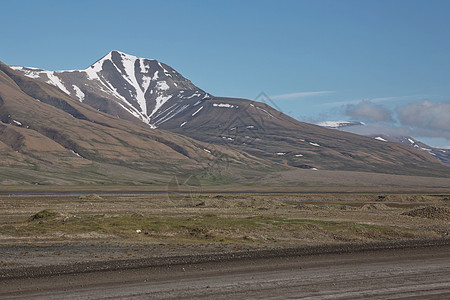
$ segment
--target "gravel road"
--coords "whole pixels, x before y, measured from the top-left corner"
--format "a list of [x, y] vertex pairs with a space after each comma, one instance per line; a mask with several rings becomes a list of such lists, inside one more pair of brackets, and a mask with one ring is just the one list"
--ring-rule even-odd
[[0, 299], [139, 299], [184, 299], [200, 298], [205, 299], [228, 299], [259, 298], [282, 299], [291, 298], [300, 299], [383, 299], [396, 298], [419, 299], [450, 299], [450, 245], [439, 246], [354, 252], [338, 254], [334, 253], [315, 255], [291, 255], [276, 257], [257, 257], [232, 260], [191, 263], [179, 263], [171, 265], [147, 266], [106, 271], [41, 276], [30, 278], [0, 279]]

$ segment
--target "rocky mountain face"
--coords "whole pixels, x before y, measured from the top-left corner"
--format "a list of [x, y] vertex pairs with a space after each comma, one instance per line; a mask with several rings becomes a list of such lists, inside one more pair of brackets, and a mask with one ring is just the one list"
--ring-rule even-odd
[[297, 168], [315, 170], [342, 170], [430, 176], [449, 176], [449, 167], [444, 165], [429, 153], [396, 143], [388, 143], [370, 138], [297, 121], [264, 103], [244, 99], [215, 97], [202, 90], [167, 65], [154, 60], [145, 59], [129, 55], [116, 51], [112, 51], [87, 69], [75, 71], [48, 71], [23, 67], [12, 67], [17, 71], [28, 77], [30, 81], [53, 85], [60, 89], [66, 98], [70, 98], [80, 106], [93, 108], [93, 111], [108, 113], [115, 121], [114, 127], [128, 126], [123, 119], [129, 120], [148, 128], [157, 128], [156, 132], [170, 132], [190, 138], [202, 144], [200, 151], [215, 157], [208, 163], [212, 169], [222, 170], [230, 164], [229, 155], [220, 155], [227, 149], [247, 162], [258, 161], [253, 168], [265, 172], [270, 168]]

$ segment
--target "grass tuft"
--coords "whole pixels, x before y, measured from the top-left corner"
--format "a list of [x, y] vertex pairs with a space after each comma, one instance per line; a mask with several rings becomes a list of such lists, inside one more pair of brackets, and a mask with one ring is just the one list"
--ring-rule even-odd
[[54, 217], [58, 214], [56, 211], [50, 209], [46, 209], [41, 211], [40, 211], [37, 213], [31, 216], [30, 215], [29, 221], [33, 221], [37, 220], [53, 218]]

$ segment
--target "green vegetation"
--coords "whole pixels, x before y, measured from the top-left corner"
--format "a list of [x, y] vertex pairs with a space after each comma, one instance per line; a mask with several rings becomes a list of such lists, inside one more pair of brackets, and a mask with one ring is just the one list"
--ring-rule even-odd
[[53, 210], [49, 210], [45, 209], [47, 210], [43, 210], [31, 216], [29, 220], [31, 221], [36, 220], [43, 219], [47, 219], [53, 217], [57, 215], [57, 212]]
[[67, 234], [96, 233], [124, 238], [132, 238], [145, 239], [149, 241], [178, 241], [200, 243], [247, 243], [260, 244], [277, 242], [281, 239], [297, 239], [317, 234], [331, 236], [338, 240], [358, 240], [364, 238], [379, 238], [386, 239], [402, 237], [406, 238], [415, 236], [410, 230], [393, 226], [380, 226], [348, 222], [325, 221], [306, 219], [292, 219], [280, 217], [268, 216], [231, 217], [204, 214], [189, 216], [145, 216], [140, 214], [118, 215], [107, 215], [103, 214], [78, 216], [60, 213], [47, 209], [33, 215], [25, 221], [14, 224], [6, 224], [0, 227], [0, 233], [16, 236], [28, 236], [38, 234], [44, 234], [62, 233]]

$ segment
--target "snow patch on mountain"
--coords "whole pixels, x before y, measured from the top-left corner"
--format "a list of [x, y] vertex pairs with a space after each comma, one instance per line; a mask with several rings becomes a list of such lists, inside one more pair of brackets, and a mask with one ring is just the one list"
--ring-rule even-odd
[[231, 104], [225, 103], [221, 103], [217, 104], [215, 103], [214, 102], [213, 107], [229, 108], [236, 108], [234, 107], [238, 108], [239, 107]]
[[172, 77], [172, 76], [169, 71], [166, 70], [163, 65], [159, 62], [158, 61], [158, 65], [162, 68], [164, 73], [165, 73], [165, 77], [166, 76]]
[[345, 121], [322, 121], [324, 122], [319, 122], [315, 124], [324, 127], [326, 127], [332, 129], [338, 129], [342, 127], [354, 126], [359, 125], [367, 125], [363, 122]]
[[75, 155], [80, 158], [83, 158], [81, 155], [73, 150], [70, 151]]
[[11, 68], [15, 70], [20, 71], [27, 77], [35, 79], [40, 78], [40, 75], [43, 70], [41, 69], [34, 68], [30, 67], [26, 67], [26, 68], [19, 66], [11, 66]]
[[154, 110], [152, 112], [149, 116], [150, 117], [154, 115], [168, 100], [172, 98], [172, 95], [165, 96], [161, 95], [159, 95], [156, 99], [156, 104]]
[[263, 111], [264, 112], [271, 117], [273, 117], [273, 115], [271, 114], [266, 110], [262, 108], [258, 107], [256, 107], [257, 109]]
[[202, 110], [204, 106], [201, 106], [198, 110], [193, 113], [192, 116], [194, 116]]
[[[199, 94], [197, 90], [195, 93], [190, 96], [184, 98], [187, 99], [191, 99], [195, 97], [200, 97], [201, 96], [200, 92]], [[181, 98], [183, 98], [182, 96]]]
[[169, 89], [170, 89], [170, 88], [166, 81], [158, 81], [156, 87], [159, 90], [165, 91]]
[[[157, 126], [158, 125], [167, 121], [171, 119], [189, 107], [189, 105], [183, 105], [180, 107], [175, 104], [175, 105], [170, 106], [169, 109], [164, 110], [161, 114], [163, 115], [163, 117], [157, 120], [153, 125]], [[157, 113], [160, 114], [160, 112]]]
[[85, 98], [85, 95], [78, 86], [74, 85], [72, 85], [73, 88], [75, 92], [76, 97], [81, 101], [79, 102], [83, 102]]
[[142, 88], [138, 83], [136, 77], [135, 69], [135, 65], [136, 61], [140, 61], [140, 59], [134, 56], [128, 55], [123, 54], [125, 53], [120, 53], [122, 57], [122, 63], [124, 67], [125, 71], [124, 78], [134, 87], [136, 92], [135, 96], [143, 114], [147, 115], [147, 108], [145, 96], [145, 92]]
[[54, 75], [55, 72], [48, 71], [44, 71], [44, 72], [47, 76], [50, 79], [47, 81], [46, 82], [57, 87], [67, 94], [70, 95], [70, 93], [64, 85], [60, 78]]
[[145, 60], [140, 58], [138, 58], [139, 63], [140, 67], [140, 72], [145, 74], [149, 72], [150, 67], [149, 65], [145, 65]]
[[142, 78], [142, 86], [144, 94], [144, 96], [147, 91], [151, 83], [152, 79], [150, 77], [143, 75]]
[[389, 142], [387, 140], [381, 137], [375, 137], [374, 139], [385, 142]]

